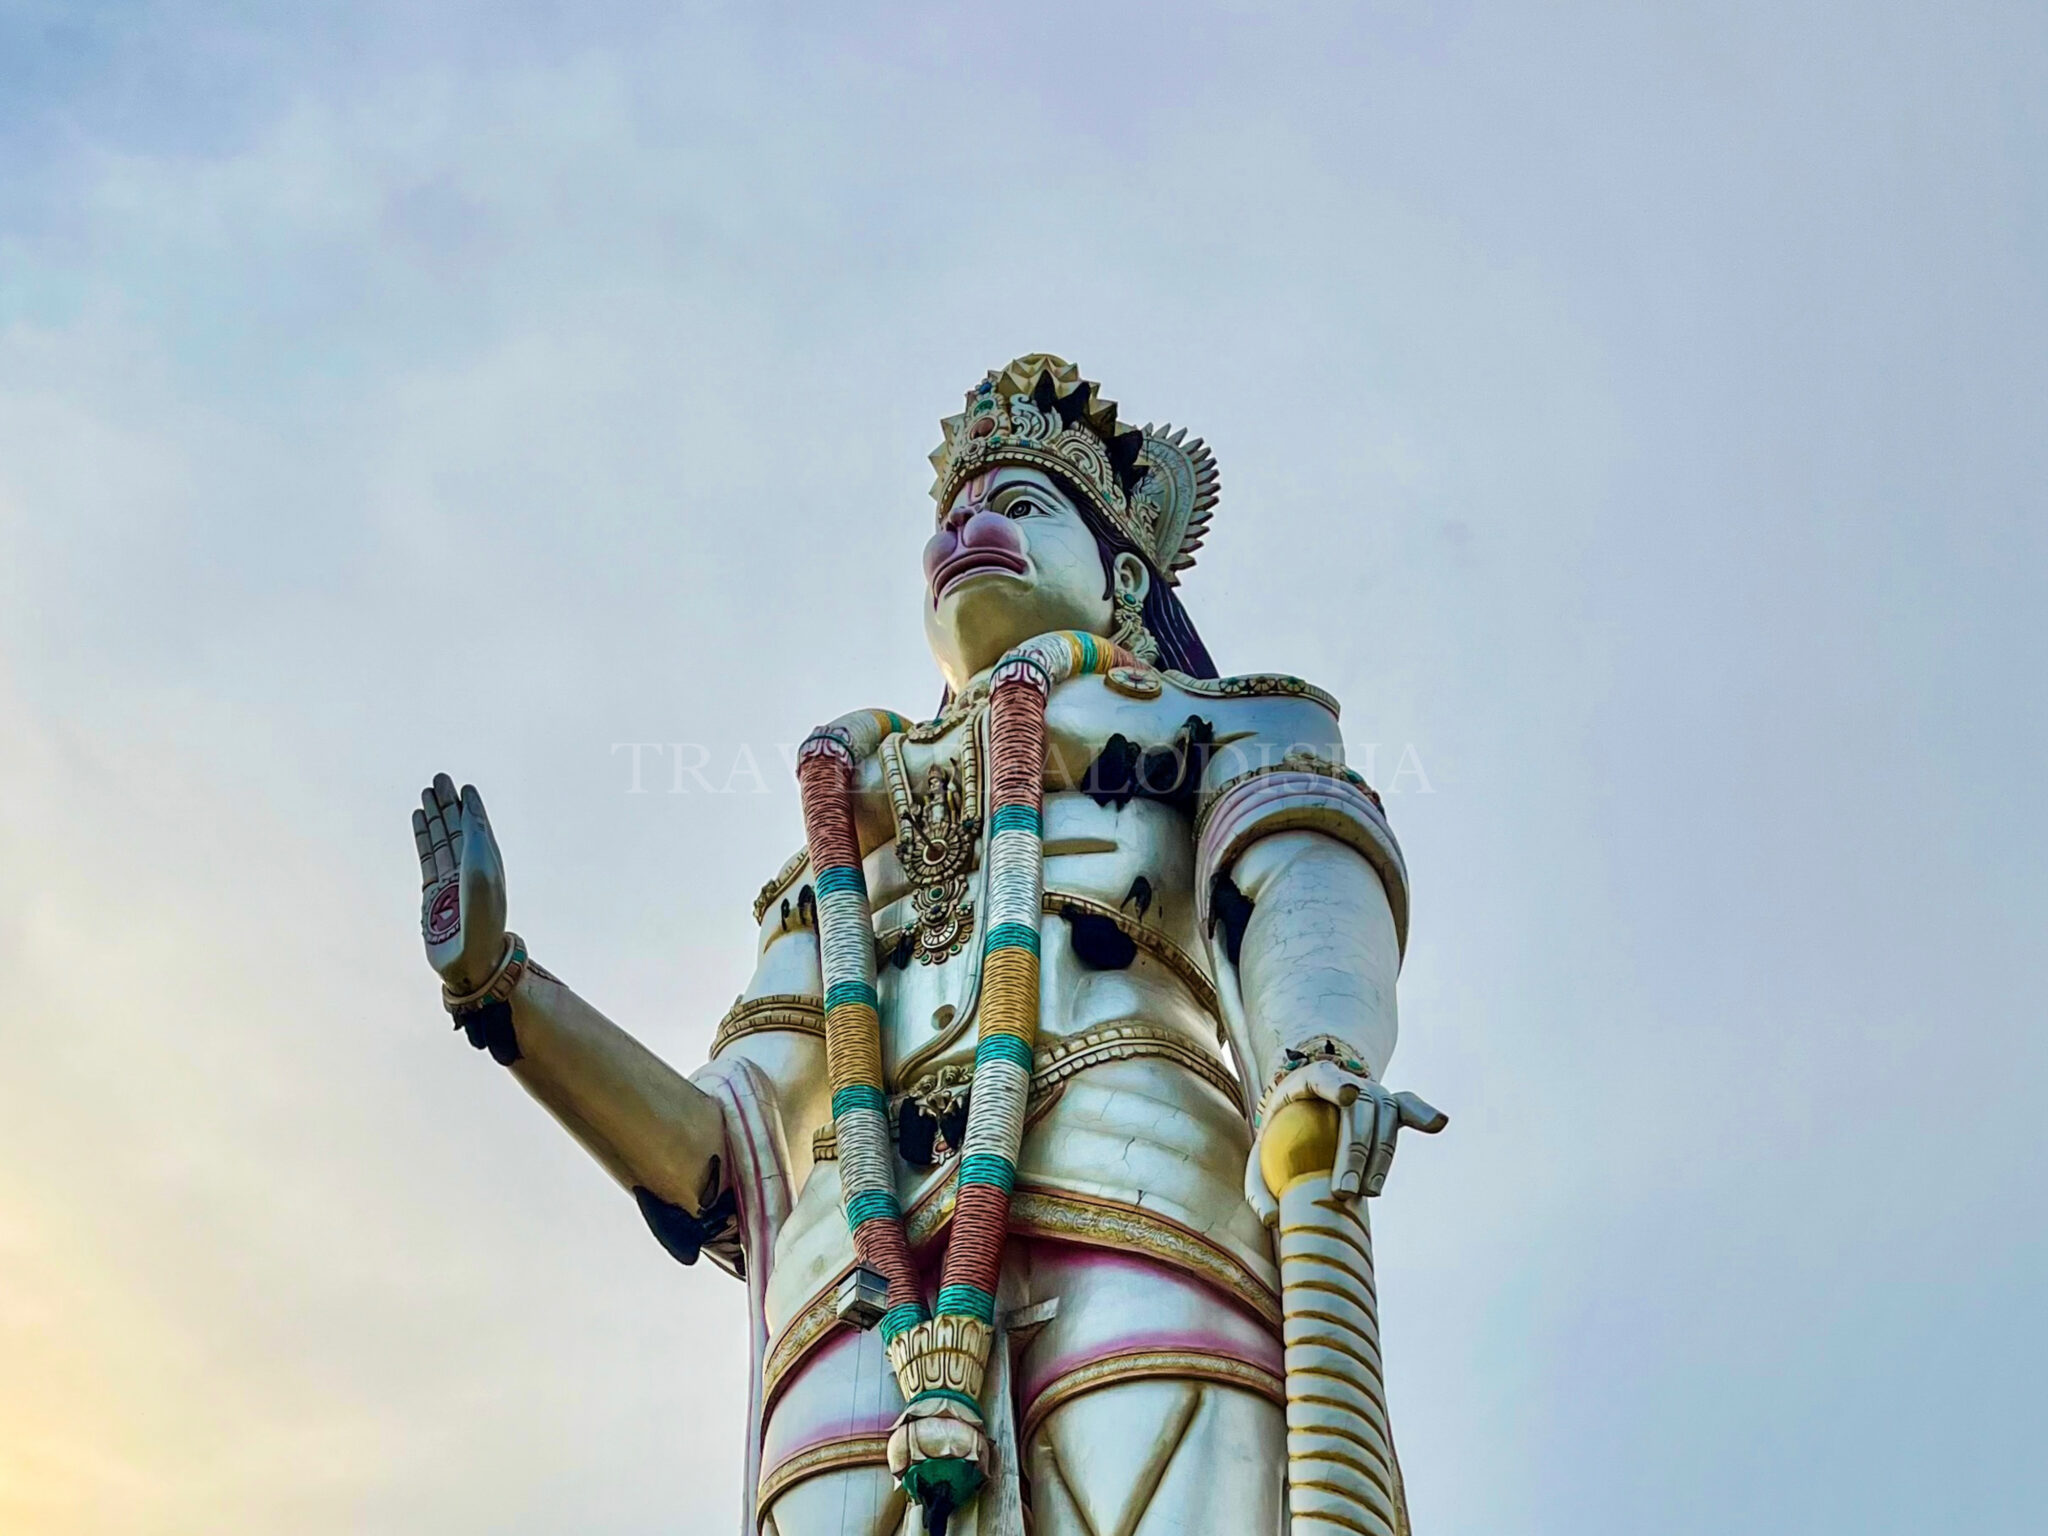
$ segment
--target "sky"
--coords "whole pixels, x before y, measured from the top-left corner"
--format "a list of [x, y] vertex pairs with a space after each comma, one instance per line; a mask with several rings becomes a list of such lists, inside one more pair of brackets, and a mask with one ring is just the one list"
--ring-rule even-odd
[[483, 789], [507, 859], [512, 921], [545, 964], [687, 1071], [751, 966], [750, 897], [802, 838], [783, 749], [850, 707], [928, 713], [939, 689], [917, 614], [935, 423], [990, 366], [1041, 349], [1072, 358], [1136, 419], [1189, 426], [1217, 450], [1223, 505], [1183, 597], [1224, 671], [1294, 671], [1340, 696], [1351, 757], [1384, 791], [1415, 885], [1394, 1081], [1449, 1111], [1450, 1131], [1406, 1144], [1375, 1217], [1394, 1424], [1422, 1536], [2035, 1531], [2048, 1489], [2038, 1382], [2048, 1370], [2044, 830], [2048, 534], [2048, 14], [2026, 4], [908, 6], [0, 2], [0, 1528], [13, 1536], [723, 1534], [738, 1514], [746, 1325], [734, 1282], [669, 1261], [607, 1178], [444, 1019], [420, 951], [408, 810], [436, 770]]

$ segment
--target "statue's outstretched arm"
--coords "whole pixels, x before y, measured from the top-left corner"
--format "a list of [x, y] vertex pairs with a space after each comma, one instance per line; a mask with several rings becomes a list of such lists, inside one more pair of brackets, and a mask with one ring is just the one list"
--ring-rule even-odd
[[438, 775], [412, 817], [423, 885], [422, 930], [429, 960], [443, 980], [444, 1000], [473, 1043], [489, 1050], [612, 1175], [647, 1206], [647, 1196], [695, 1217], [718, 1196], [724, 1129], [717, 1102], [526, 956], [522, 941], [507, 931], [504, 867], [481, 797], [472, 786], [458, 791], [447, 775]]

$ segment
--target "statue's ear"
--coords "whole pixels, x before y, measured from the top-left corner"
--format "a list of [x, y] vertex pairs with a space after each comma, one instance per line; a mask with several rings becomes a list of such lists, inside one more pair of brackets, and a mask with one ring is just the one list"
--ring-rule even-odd
[[1146, 600], [1152, 579], [1150, 569], [1141, 557], [1125, 550], [1117, 555], [1112, 564], [1112, 579], [1116, 591], [1140, 604]]

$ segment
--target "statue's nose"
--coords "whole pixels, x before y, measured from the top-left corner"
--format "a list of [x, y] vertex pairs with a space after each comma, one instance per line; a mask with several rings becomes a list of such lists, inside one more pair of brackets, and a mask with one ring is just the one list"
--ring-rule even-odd
[[1015, 550], [1022, 544], [1012, 520], [998, 513], [977, 509], [959, 528], [957, 534], [960, 545], [967, 548], [999, 548]]

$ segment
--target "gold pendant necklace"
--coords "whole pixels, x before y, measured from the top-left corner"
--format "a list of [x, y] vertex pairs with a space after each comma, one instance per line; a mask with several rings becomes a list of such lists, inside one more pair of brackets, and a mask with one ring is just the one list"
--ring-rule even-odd
[[913, 954], [921, 964], [943, 963], [967, 945], [973, 929], [973, 908], [967, 885], [981, 824], [981, 793], [977, 722], [969, 721], [957, 767], [935, 759], [927, 772], [922, 796], [914, 793], [902, 757], [902, 737], [891, 735], [880, 749], [896, 819], [897, 857], [911, 885], [913, 908]]

